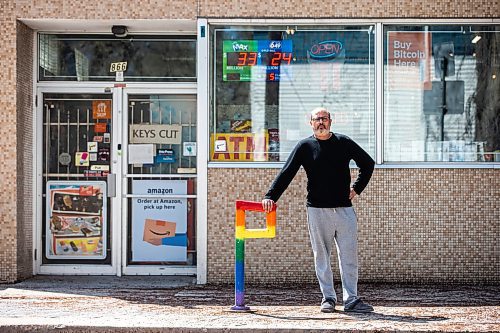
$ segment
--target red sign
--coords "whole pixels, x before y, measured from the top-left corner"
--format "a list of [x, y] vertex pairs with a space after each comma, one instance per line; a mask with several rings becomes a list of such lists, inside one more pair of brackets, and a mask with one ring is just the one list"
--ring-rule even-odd
[[95, 133], [102, 133], [106, 132], [107, 127], [107, 123], [96, 123], [94, 129]]
[[406, 88], [421, 89], [432, 89], [430, 72], [431, 72], [430, 62], [431, 54], [432, 36], [430, 32], [388, 32], [388, 78], [391, 89]]
[[79, 191], [79, 195], [82, 196], [92, 196], [94, 195], [94, 191], [93, 186], [80, 186]]

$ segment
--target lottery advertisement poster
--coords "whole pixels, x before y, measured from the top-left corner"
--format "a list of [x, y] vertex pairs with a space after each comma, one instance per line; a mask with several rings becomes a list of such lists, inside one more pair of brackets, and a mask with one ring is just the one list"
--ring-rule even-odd
[[48, 181], [47, 185], [46, 198], [46, 257], [52, 259], [105, 259], [106, 255], [107, 216], [106, 211], [107, 204], [106, 187], [106, 182], [100, 181]]

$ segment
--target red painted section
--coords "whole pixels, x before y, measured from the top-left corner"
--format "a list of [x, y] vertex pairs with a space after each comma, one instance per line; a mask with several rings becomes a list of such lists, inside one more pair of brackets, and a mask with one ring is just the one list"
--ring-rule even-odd
[[[247, 210], [251, 211], [264, 212], [261, 202], [246, 201], [240, 200], [236, 200], [236, 209]], [[276, 203], [273, 207], [272, 211], [276, 211]]]

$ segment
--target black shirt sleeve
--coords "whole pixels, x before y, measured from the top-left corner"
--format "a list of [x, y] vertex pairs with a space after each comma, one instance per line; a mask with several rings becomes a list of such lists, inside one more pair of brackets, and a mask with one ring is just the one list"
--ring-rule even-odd
[[300, 142], [293, 150], [287, 160], [284, 166], [271, 185], [268, 191], [265, 195], [264, 198], [273, 200], [275, 202], [279, 201], [278, 200], [289, 185], [293, 179], [300, 168], [301, 164], [301, 147]]
[[374, 168], [375, 163], [368, 153], [367, 153], [356, 143], [352, 140], [350, 140], [351, 150], [352, 154], [352, 158], [355, 162], [359, 169], [358, 176], [352, 186], [355, 192], [359, 195], [364, 190], [371, 178]]

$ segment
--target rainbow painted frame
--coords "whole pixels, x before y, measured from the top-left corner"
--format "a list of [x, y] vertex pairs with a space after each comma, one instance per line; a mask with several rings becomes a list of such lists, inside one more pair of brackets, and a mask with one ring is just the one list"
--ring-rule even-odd
[[230, 309], [234, 311], [250, 311], [249, 307], [245, 306], [244, 272], [245, 242], [245, 238], [274, 238], [276, 233], [276, 205], [273, 205], [272, 211], [266, 214], [266, 229], [246, 229], [245, 211], [249, 211], [264, 212], [261, 202], [257, 202], [237, 200], [236, 202], [235, 247], [235, 305]]

